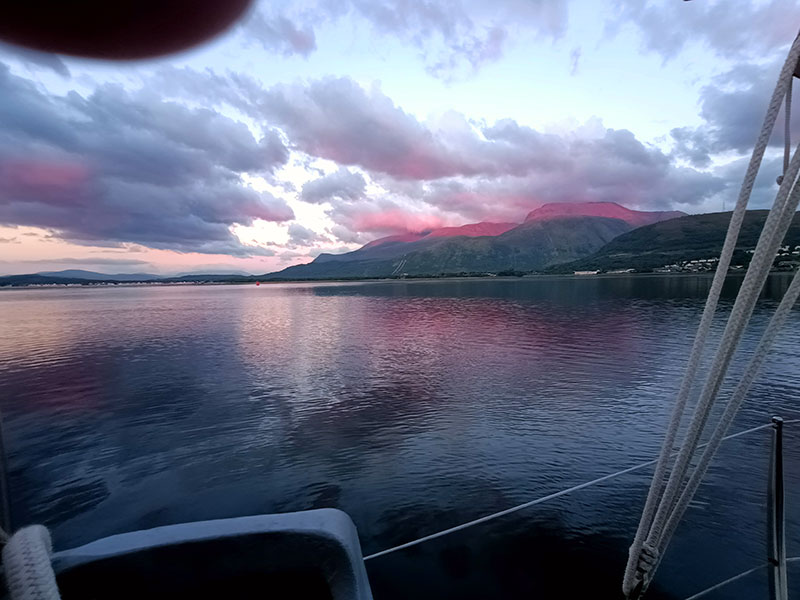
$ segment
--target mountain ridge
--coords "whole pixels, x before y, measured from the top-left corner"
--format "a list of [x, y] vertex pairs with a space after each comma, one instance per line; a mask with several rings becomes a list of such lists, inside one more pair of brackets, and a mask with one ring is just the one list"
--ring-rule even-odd
[[72, 279], [95, 280], [136, 281], [155, 280], [163, 278], [162, 276], [146, 273], [126, 273], [108, 274], [80, 269], [67, 269], [69, 270], [39, 272], [35, 274], [45, 277], [50, 277]]
[[[718, 212], [690, 215], [645, 226], [627, 232], [610, 241], [592, 255], [568, 262], [552, 266], [546, 270], [552, 273], [570, 273], [576, 271], [600, 271], [632, 269], [638, 271], [648, 271], [679, 262], [702, 259], [717, 258], [721, 252], [732, 212]], [[750, 263], [747, 251], [756, 246], [769, 210], [748, 210], [745, 214], [733, 259], [733, 265]], [[792, 246], [800, 245], [800, 213], [796, 213], [783, 242]]]
[[[648, 223], [685, 214], [678, 211], [645, 212], [628, 209], [615, 203], [598, 202], [594, 203], [550, 203], [531, 211], [523, 223], [517, 224], [485, 222], [456, 227], [379, 238], [351, 252], [335, 255], [322, 253], [310, 263], [291, 266], [277, 272], [264, 275], [267, 280], [306, 279], [440, 275], [468, 272], [499, 272], [511, 270], [536, 271], [558, 262], [563, 262], [590, 255], [612, 239], [642, 223]], [[498, 235], [478, 235], [487, 231], [499, 231]]]
[[577, 203], [556, 202], [544, 204], [540, 207], [529, 212], [524, 222], [543, 220], [567, 216], [594, 216], [620, 219], [635, 227], [639, 227], [666, 220], [687, 215], [681, 211], [639, 211], [630, 209], [614, 202], [591, 202]]

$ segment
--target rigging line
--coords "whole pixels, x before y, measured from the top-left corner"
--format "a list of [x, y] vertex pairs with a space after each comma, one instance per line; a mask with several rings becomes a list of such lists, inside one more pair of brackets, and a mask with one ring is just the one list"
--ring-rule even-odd
[[684, 600], [696, 600], [712, 592], [747, 576], [768, 566], [768, 562], [738, 574], [688, 597]]
[[[376, 558], [454, 533], [516, 512], [563, 496], [603, 482], [656, 464], [659, 459], [654, 459], [571, 487], [515, 506], [420, 538], [365, 556], [363, 560], [367, 561]], [[723, 440], [728, 440], [771, 427], [771, 422], [726, 436]], [[785, 421], [784, 423], [800, 422], [800, 418], [793, 421]], [[701, 444], [701, 448], [707, 444]]]
[[[727, 585], [745, 577], [750, 574], [770, 566], [768, 562], [738, 574], [701, 591], [686, 598], [683, 600], [696, 600]], [[800, 556], [785, 559], [787, 563], [800, 562]]]
[[[669, 516], [675, 505], [686, 478], [691, 474], [691, 459], [704, 432], [707, 422], [718, 399], [720, 389], [769, 273], [781, 241], [784, 237], [800, 201], [800, 186], [795, 183], [800, 167], [800, 146], [790, 162], [789, 171], [778, 192], [773, 208], [769, 212], [751, 262], [744, 279], [727, 322], [692, 417], [679, 454], [672, 469], [646, 539], [646, 545], [656, 548], [658, 554], [665, 549], [670, 539], [665, 533]], [[769, 351], [768, 345], [759, 352]]]
[[773, 315], [750, 361], [742, 373], [740, 381], [727, 403], [711, 436], [708, 440], [708, 445], [696, 465], [667, 518], [658, 550], [663, 552], [700, 484], [725, 434], [732, 424], [738, 411], [747, 398], [752, 384], [756, 378], [768, 356], [775, 339], [781, 331], [800, 294], [800, 271], [797, 271], [778, 308]]
[[627, 597], [635, 585], [636, 571], [639, 560], [655, 519], [665, 486], [665, 478], [670, 472], [668, 464], [687, 405], [689, 396], [697, 375], [724, 281], [726, 277], [756, 178], [781, 106], [785, 99], [787, 87], [800, 57], [800, 38], [795, 38], [780, 74], [751, 157], [731, 218], [717, 267], [679, 389], [676, 398], [672, 415], [663, 440], [661, 450], [638, 527], [629, 551], [629, 556], [623, 580], [623, 590]]
[[793, 77], [789, 82], [786, 93], [785, 106], [785, 117], [784, 140], [784, 147], [783, 170], [784, 176], [788, 169], [791, 150], [791, 129], [790, 125], [791, 115], [792, 89]]

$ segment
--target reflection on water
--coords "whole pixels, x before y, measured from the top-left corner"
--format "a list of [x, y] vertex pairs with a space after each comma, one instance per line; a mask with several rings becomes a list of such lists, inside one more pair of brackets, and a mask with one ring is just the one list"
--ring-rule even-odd
[[[0, 292], [0, 390], [9, 438], [14, 519], [19, 524], [40, 520], [52, 527], [57, 547], [73, 546], [107, 534], [182, 521], [331, 506], [346, 510], [357, 524], [366, 554], [654, 457], [710, 280], [705, 277], [619, 277], [243, 286], [20, 290]], [[650, 475], [639, 472], [459, 534], [367, 563], [376, 598], [617, 597], [622, 568]], [[679, 598], [764, 560], [764, 507], [768, 438], [765, 432], [727, 443], [664, 562], [651, 598]], [[800, 380], [795, 341], [800, 330], [800, 314], [794, 314], [736, 427], [764, 423], [780, 407], [795, 406]], [[787, 453], [790, 554], [800, 554], [800, 464], [795, 430], [787, 425]], [[788, 281], [784, 276], [771, 277], [736, 365], [746, 358]], [[765, 577], [755, 576], [716, 598], [753, 597], [764, 592]], [[721, 309], [728, 310], [738, 281], [729, 283]]]

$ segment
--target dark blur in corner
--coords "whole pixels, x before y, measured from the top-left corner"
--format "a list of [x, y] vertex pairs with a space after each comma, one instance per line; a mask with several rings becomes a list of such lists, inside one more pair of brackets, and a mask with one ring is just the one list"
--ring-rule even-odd
[[148, 58], [181, 51], [202, 43], [226, 30], [243, 15], [251, 4], [251, 0], [82, 0], [72, 2], [64, 2], [57, 0], [27, 0], [23, 2], [6, 2], [0, 22], [0, 40], [39, 51], [113, 60], [127, 60]]

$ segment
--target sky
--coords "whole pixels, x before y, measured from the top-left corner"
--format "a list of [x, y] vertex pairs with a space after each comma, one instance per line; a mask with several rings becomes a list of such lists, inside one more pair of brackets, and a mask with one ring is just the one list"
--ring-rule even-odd
[[[176, 55], [143, 61], [107, 62], [51, 55], [0, 44], [0, 275], [80, 268], [110, 273], [269, 272], [312, 260], [322, 252], [346, 252], [382, 236], [481, 221], [521, 222], [528, 212], [547, 202], [613, 201], [639, 210], [719, 211], [732, 206], [779, 70], [800, 23], [800, 4], [791, 0], [741, 1], [733, 11], [729, 0], [493, 0], [262, 0], [236, 25], [207, 44]], [[755, 208], [769, 207], [781, 168], [783, 136], [776, 130], [750, 204]], [[792, 119], [792, 133], [800, 141], [800, 118]]]

